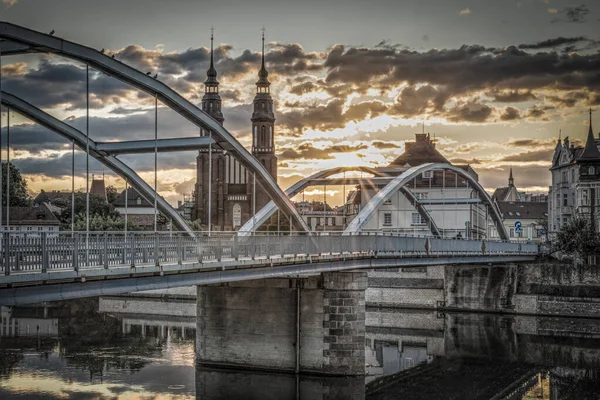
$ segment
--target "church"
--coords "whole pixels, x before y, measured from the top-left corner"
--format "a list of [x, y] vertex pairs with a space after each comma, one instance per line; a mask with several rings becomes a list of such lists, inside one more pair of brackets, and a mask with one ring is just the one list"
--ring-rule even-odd
[[[214, 145], [211, 150], [207, 149], [200, 150], [197, 159], [197, 179], [195, 187], [195, 205], [192, 216], [192, 220], [199, 220], [202, 225], [211, 225], [211, 230], [226, 231], [237, 230], [252, 216], [254, 211], [258, 212], [270, 199], [257, 182], [255, 193], [253, 175], [247, 171], [241, 163], [225, 151]], [[254, 107], [251, 119], [252, 133], [252, 155], [258, 159], [275, 180], [277, 180], [277, 158], [275, 154], [274, 130], [275, 126], [274, 105], [270, 92], [270, 83], [268, 79], [268, 72], [265, 67], [264, 38], [263, 33], [261, 64], [256, 85], [256, 92], [253, 102]], [[225, 121], [222, 112], [222, 102], [219, 92], [219, 84], [213, 58], [213, 36], [211, 35], [210, 63], [201, 108], [223, 126]], [[202, 129], [201, 136], [209, 136], [210, 132]]]

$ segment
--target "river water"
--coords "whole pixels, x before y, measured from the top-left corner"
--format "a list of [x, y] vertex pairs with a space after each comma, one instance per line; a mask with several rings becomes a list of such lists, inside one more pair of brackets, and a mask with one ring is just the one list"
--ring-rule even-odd
[[600, 399], [600, 320], [541, 317], [504, 316], [495, 314], [447, 313], [417, 310], [367, 309], [365, 352], [367, 376], [358, 378], [323, 378], [242, 371], [195, 369], [195, 304], [193, 300], [136, 299], [135, 306], [127, 296], [98, 299], [87, 299], [27, 307], [2, 308], [0, 334], [0, 399], [190, 399], [494, 399]]

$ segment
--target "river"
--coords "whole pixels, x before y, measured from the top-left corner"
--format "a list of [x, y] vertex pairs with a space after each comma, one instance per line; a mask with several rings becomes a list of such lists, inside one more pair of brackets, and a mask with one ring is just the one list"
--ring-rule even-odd
[[432, 399], [600, 399], [600, 320], [468, 313], [449, 313], [420, 310], [392, 309], [367, 309], [365, 350], [367, 376], [358, 378], [327, 378], [242, 371], [195, 368], [195, 303], [191, 300], [137, 299], [134, 308], [127, 297], [80, 300], [26, 307], [1, 307], [2, 324], [0, 328], [0, 399], [190, 399]]

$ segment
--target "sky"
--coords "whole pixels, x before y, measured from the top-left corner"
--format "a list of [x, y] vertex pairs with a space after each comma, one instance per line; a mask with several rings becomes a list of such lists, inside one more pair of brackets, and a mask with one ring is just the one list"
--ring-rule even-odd
[[[208, 66], [211, 27], [215, 28], [215, 56], [226, 127], [246, 146], [250, 145], [252, 100], [260, 61], [261, 28], [266, 27], [266, 61], [276, 107], [276, 137], [280, 185], [284, 188], [317, 170], [342, 165], [384, 166], [404, 151], [404, 144], [424, 129], [436, 137], [437, 147], [453, 164], [470, 164], [479, 174], [480, 183], [488, 190], [507, 185], [508, 169], [513, 167], [516, 185], [523, 191], [543, 192], [550, 183], [549, 165], [560, 130], [572, 140], [583, 141], [588, 131], [589, 107], [600, 109], [600, 10], [598, 2], [546, 0], [378, 0], [366, 1], [344, 0], [273, 0], [169, 1], [141, 0], [90, 2], [70, 0], [0, 0], [0, 20], [34, 29], [99, 49], [130, 65], [153, 74], [194, 103], [199, 105]], [[2, 57], [3, 88], [80, 129], [85, 127], [85, 68], [79, 63], [49, 55]], [[92, 69], [90, 77], [90, 136], [99, 141], [153, 139], [154, 116], [151, 97]], [[30, 190], [70, 189], [71, 146], [60, 137], [11, 112], [11, 157], [28, 181]], [[195, 179], [195, 152], [159, 154], [159, 193], [174, 204], [192, 190]], [[199, 129], [162, 105], [158, 113], [159, 137], [197, 136]], [[120, 157], [153, 184], [153, 154]], [[85, 154], [76, 151], [76, 188], [85, 187]], [[92, 174], [105, 174], [109, 183], [123, 188], [124, 182], [92, 161]], [[342, 201], [341, 188], [327, 188], [331, 204]], [[600, 133], [600, 116], [594, 115], [594, 133]], [[306, 192], [322, 199], [320, 187]], [[2, 113], [2, 127], [6, 128], [6, 112]]]

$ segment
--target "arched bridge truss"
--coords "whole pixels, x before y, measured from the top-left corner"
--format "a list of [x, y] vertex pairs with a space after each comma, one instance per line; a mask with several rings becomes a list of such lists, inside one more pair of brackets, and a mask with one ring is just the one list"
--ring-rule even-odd
[[494, 223], [501, 240], [508, 240], [509, 238], [504, 226], [499, 212], [495, 205], [488, 194], [474, 177], [469, 174], [463, 169], [450, 164], [438, 163], [429, 163], [410, 168], [393, 179], [372, 198], [361, 210], [346, 228], [345, 233], [350, 234], [361, 232], [366, 225], [377, 212], [382, 205], [396, 193], [404, 188], [414, 179], [425, 172], [439, 170], [446, 171], [450, 171], [456, 174], [468, 183], [470, 188], [478, 194], [479, 198], [477, 202], [481, 201], [485, 206]]
[[[131, 67], [96, 50], [70, 41], [5, 22], [0, 22], [0, 49], [3, 55], [13, 55], [27, 53], [51, 53], [81, 62], [153, 96], [200, 128], [211, 131], [217, 146], [227, 151], [241, 163], [250, 172], [254, 174], [258, 182], [269, 196], [286, 215], [290, 216], [296, 229], [300, 231], [309, 231], [308, 227], [290, 200], [279, 187], [274, 179], [268, 172], [225, 128], [203, 111], [163, 83]], [[135, 175], [134, 171], [127, 167], [113, 155], [105, 157], [97, 151], [105, 165], [120, 175], [130, 178], [133, 182]], [[181, 227], [186, 227], [185, 221], [181, 220]], [[121, 168], [116, 167], [117, 162], [121, 164]]]
[[[337, 167], [318, 172], [308, 177], [297, 182], [288, 188], [285, 193], [291, 198], [297, 195], [310, 186], [324, 185], [357, 184], [361, 182], [370, 181], [374, 182], [379, 180], [387, 182], [393, 178], [372, 167], [364, 166], [354, 166], [350, 167]], [[239, 231], [239, 236], [245, 236], [250, 234], [255, 231], [273, 215], [277, 211], [277, 207], [275, 203], [271, 201], [257, 213], [254, 218], [247, 221]], [[407, 187], [402, 187], [400, 191], [416, 209], [427, 224], [431, 229], [432, 234], [436, 237], [440, 237], [440, 232], [432, 217], [424, 206], [419, 202], [411, 191]], [[327, 179], [328, 177], [339, 174], [345, 172], [363, 172], [371, 174], [376, 178], [359, 178]]]

